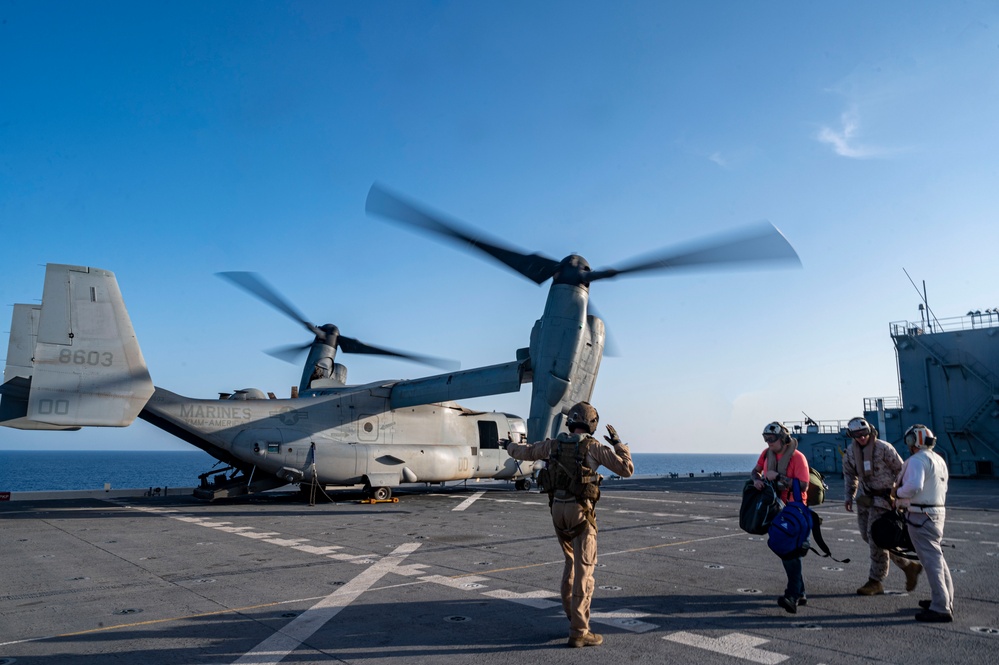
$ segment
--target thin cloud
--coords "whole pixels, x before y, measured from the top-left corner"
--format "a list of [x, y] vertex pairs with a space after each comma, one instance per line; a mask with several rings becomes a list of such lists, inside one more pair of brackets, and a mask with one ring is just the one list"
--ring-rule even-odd
[[857, 139], [859, 124], [859, 115], [855, 109], [851, 109], [840, 115], [841, 126], [838, 130], [827, 126], [821, 126], [816, 137], [818, 141], [830, 145], [836, 154], [845, 157], [857, 159], [865, 159], [877, 157], [883, 154], [881, 150], [860, 144]]
[[724, 168], [728, 168], [729, 164], [728, 160], [719, 152], [715, 152], [708, 156], [708, 159], [718, 165]]
[[712, 163], [723, 169], [730, 170], [739, 168], [747, 162], [753, 160], [758, 154], [758, 150], [750, 146], [744, 146], [740, 147], [734, 147], [727, 150], [715, 150], [710, 152], [706, 151], [701, 155]]

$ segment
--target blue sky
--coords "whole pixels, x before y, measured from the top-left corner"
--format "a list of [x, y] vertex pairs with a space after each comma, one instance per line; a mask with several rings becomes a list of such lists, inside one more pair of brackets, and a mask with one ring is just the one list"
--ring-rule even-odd
[[[155, 384], [193, 397], [252, 386], [286, 395], [301, 371], [261, 351], [308, 339], [305, 331], [213, 275], [221, 270], [257, 270], [317, 323], [331, 322], [368, 343], [460, 360], [464, 368], [512, 360], [542, 310], [547, 291], [495, 265], [364, 214], [365, 195], [375, 180], [515, 246], [558, 258], [577, 251], [595, 267], [618, 265], [632, 256], [766, 218], [779, 227], [802, 256], [801, 270], [660, 274], [597, 283], [592, 296], [621, 354], [604, 360], [593, 402], [637, 452], [757, 452], [762, 428], [769, 420], [846, 419], [860, 412], [864, 398], [899, 394], [888, 322], [918, 318], [919, 296], [903, 271], [927, 286], [930, 306], [940, 318], [997, 306], [995, 249], [999, 244], [999, 8], [992, 2], [293, 2], [0, 2], [0, 227], [3, 233], [2, 305], [40, 300], [45, 262], [87, 265], [115, 271]], [[187, 448], [143, 422], [124, 429], [51, 434], [0, 429], [0, 448]], [[419, 365], [345, 355], [351, 383], [433, 374]], [[472, 407], [528, 414], [529, 387], [519, 394], [470, 400]]]

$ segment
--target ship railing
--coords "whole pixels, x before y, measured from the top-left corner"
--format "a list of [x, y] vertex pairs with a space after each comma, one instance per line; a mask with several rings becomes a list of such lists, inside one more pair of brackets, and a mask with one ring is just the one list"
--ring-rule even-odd
[[898, 409], [902, 409], [902, 402], [900, 397], [894, 396], [889, 397], [878, 397], [864, 398], [864, 412], [876, 412], [882, 409], [886, 410]]
[[811, 434], [815, 433], [828, 434], [838, 434], [843, 431], [846, 427], [848, 420], [822, 420], [820, 421], [808, 420], [806, 421], [787, 421], [782, 423], [791, 430], [792, 436], [804, 433]]
[[914, 322], [908, 321], [898, 321], [889, 323], [892, 337], [909, 336], [986, 328], [999, 327], [999, 307], [990, 309], [970, 311], [963, 316]]

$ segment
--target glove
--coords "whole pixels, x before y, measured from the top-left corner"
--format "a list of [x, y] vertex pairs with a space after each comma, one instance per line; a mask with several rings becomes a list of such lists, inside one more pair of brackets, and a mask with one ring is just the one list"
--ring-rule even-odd
[[609, 434], [610, 435], [604, 437], [607, 442], [612, 446], [622, 445], [622, 442], [617, 433], [614, 427], [608, 424], [606, 428]]

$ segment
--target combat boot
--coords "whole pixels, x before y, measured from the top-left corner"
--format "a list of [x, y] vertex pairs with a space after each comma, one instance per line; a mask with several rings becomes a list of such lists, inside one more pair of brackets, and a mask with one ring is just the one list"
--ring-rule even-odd
[[904, 571], [906, 578], [906, 583], [905, 588], [907, 592], [913, 591], [917, 585], [919, 576], [923, 569], [922, 565], [917, 562], [912, 562], [902, 570]]
[[601, 645], [603, 641], [602, 635], [589, 632], [581, 636], [575, 637], [570, 637], [568, 641], [567, 646], [572, 648], [597, 646]]
[[884, 589], [881, 582], [870, 578], [863, 586], [857, 589], [856, 593], [859, 595], [871, 596], [884, 594]]
[[777, 599], [777, 604], [787, 612], [792, 614], [796, 614], [799, 603], [798, 599], [786, 596], [782, 596]]

